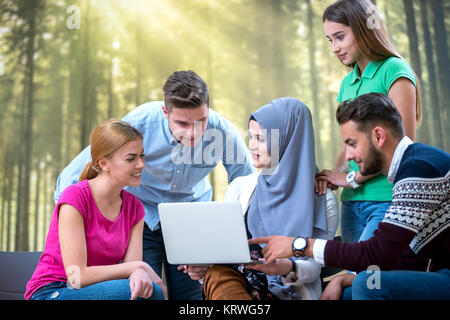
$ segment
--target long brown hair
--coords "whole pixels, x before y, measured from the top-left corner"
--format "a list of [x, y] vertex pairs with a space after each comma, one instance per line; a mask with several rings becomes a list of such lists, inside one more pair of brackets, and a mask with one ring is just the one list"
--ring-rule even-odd
[[95, 177], [102, 171], [98, 163], [101, 158], [111, 158], [113, 154], [127, 143], [139, 139], [143, 138], [142, 134], [135, 128], [128, 123], [120, 120], [111, 119], [104, 122], [93, 129], [90, 136], [90, 144], [92, 161], [86, 164], [79, 178], [79, 181], [96, 178]]
[[[340, 0], [327, 7], [323, 15], [323, 23], [327, 20], [349, 26], [352, 30], [358, 47], [363, 55], [372, 61], [379, 61], [384, 60], [390, 57], [397, 57], [403, 59], [394, 47], [385, 28], [381, 18], [373, 3], [368, 0]], [[420, 88], [419, 78], [415, 74], [416, 84], [416, 122], [419, 124], [422, 118], [422, 112]], [[350, 66], [354, 67], [354, 63]]]

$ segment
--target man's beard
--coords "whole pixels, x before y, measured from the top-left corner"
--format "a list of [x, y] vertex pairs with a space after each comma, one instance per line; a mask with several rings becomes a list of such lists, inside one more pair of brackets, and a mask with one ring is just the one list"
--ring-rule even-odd
[[382, 168], [383, 160], [381, 152], [377, 151], [374, 146], [372, 142], [369, 139], [369, 145], [368, 156], [365, 162], [364, 168], [360, 170], [361, 175], [365, 176], [373, 174], [378, 173], [380, 172]]

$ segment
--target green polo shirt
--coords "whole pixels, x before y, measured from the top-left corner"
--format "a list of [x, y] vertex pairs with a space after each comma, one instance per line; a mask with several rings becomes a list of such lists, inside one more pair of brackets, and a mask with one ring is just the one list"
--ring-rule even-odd
[[[341, 84], [340, 90], [337, 99], [339, 103], [346, 100], [352, 100], [361, 95], [374, 92], [381, 93], [387, 95], [392, 84], [399, 78], [408, 78], [415, 86], [416, 84], [414, 73], [409, 65], [405, 60], [395, 57], [391, 57], [382, 61], [370, 61], [360, 77], [358, 65], [355, 65], [354, 70], [345, 76]], [[381, 174], [363, 183], [358, 189], [351, 189], [345, 188], [341, 194], [341, 201], [392, 201], [392, 191], [393, 185], [387, 181], [387, 177]], [[357, 171], [360, 169], [354, 161], [349, 161], [349, 171]]]

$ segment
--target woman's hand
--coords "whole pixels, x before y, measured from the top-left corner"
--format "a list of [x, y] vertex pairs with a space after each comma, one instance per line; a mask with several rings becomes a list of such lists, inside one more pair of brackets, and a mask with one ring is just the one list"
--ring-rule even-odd
[[189, 275], [192, 280], [199, 280], [203, 279], [209, 267], [210, 266], [204, 265], [179, 265], [177, 269], [184, 272], [184, 273]]
[[139, 261], [139, 266], [138, 268], [144, 270], [147, 275], [151, 281], [155, 283], [161, 288], [163, 292], [165, 297], [167, 297], [167, 289], [162, 280], [150, 266], [146, 263], [142, 261]]
[[315, 192], [320, 195], [326, 194], [326, 188], [330, 188], [335, 191], [338, 187], [350, 187], [346, 179], [346, 173], [337, 171], [327, 170], [325, 169], [316, 175], [315, 180]]
[[136, 268], [131, 274], [129, 278], [129, 282], [131, 294], [131, 299], [129, 300], [134, 300], [139, 297], [146, 299], [150, 297], [153, 293], [153, 283], [146, 271], [142, 268]]
[[273, 262], [271, 263], [267, 263], [266, 259], [260, 259], [258, 260], [265, 262], [262, 264], [252, 264], [246, 265], [246, 269], [255, 270], [262, 272], [268, 275], [285, 275], [292, 271], [292, 262], [288, 259], [277, 259]]

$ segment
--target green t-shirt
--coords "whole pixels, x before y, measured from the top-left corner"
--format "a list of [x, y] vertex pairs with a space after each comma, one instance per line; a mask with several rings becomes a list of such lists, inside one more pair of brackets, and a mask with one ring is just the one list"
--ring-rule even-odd
[[[399, 78], [407, 78], [416, 86], [415, 76], [410, 66], [405, 60], [395, 57], [391, 57], [382, 61], [372, 61], [367, 65], [361, 77], [359, 74], [359, 67], [355, 65], [354, 70], [345, 76], [341, 84], [340, 90], [337, 99], [339, 103], [346, 100], [352, 100], [361, 95], [374, 92], [381, 93], [387, 95], [392, 84]], [[393, 185], [387, 180], [386, 176], [381, 174], [363, 183], [360, 188], [354, 189], [345, 188], [341, 194], [341, 201], [392, 201], [392, 191]], [[354, 161], [349, 161], [349, 171], [357, 171], [360, 169]]]

